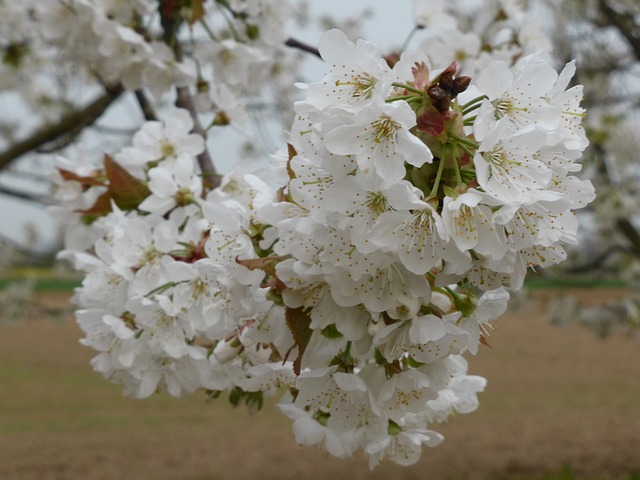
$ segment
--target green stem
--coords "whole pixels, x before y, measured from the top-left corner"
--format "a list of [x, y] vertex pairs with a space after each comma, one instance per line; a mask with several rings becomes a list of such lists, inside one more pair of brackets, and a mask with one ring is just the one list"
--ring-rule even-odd
[[444, 289], [452, 298], [453, 299], [459, 301], [460, 299], [460, 297], [454, 290], [447, 286], [444, 287]]
[[481, 102], [476, 104], [462, 110], [462, 112], [463, 116], [481, 107], [482, 106]]
[[174, 282], [168, 282], [152, 290], [145, 295], [145, 297], [149, 297], [155, 294], [157, 294], [162, 293], [176, 285], [176, 283]]
[[467, 118], [464, 119], [464, 126], [469, 126], [473, 125], [474, 121], [476, 120], [477, 116], [474, 115], [474, 116]]
[[231, 12], [232, 17], [235, 16], [233, 11], [230, 7], [226, 2], [217, 2], [218, 4], [223, 6], [223, 8], [219, 8], [221, 15], [224, 19], [234, 39], [235, 40], [240, 42], [241, 38], [233, 24], [233, 20], [228, 17], [227, 11]]
[[218, 40], [217, 36], [214, 33], [208, 25], [206, 21], [203, 18], [199, 21], [201, 25], [210, 37], [213, 40], [217, 42]]
[[458, 144], [458, 148], [459, 148], [465, 152], [469, 157], [469, 158], [473, 159], [475, 155], [475, 153], [471, 151], [468, 147], [463, 144]]
[[462, 177], [466, 182], [464, 183], [471, 181], [476, 178], [476, 175], [475, 170], [471, 169], [460, 168], [460, 172]]
[[434, 181], [434, 185], [430, 193], [429, 197], [432, 198], [436, 197], [439, 186], [444, 168], [444, 163], [445, 163], [444, 159], [440, 159], [440, 163], [439, 163], [437, 172], [436, 177]]
[[392, 86], [404, 89], [411, 92], [421, 95], [421, 96], [425, 94], [425, 92], [409, 85], [404, 84], [396, 82], [395, 81], [392, 85]]
[[460, 137], [450, 134], [450, 138], [454, 140], [456, 144], [462, 144], [466, 146], [474, 149], [478, 149], [479, 145], [475, 142], [466, 138]]
[[451, 158], [454, 168], [456, 179], [457, 185], [459, 185], [463, 184], [462, 178], [461, 177], [460, 168], [458, 162], [456, 158]]
[[391, 102], [405, 100], [403, 101], [408, 101], [411, 99], [420, 99], [414, 95], [402, 95], [400, 96], [395, 96], [385, 99], [385, 102], [389, 103]]
[[352, 341], [348, 341], [345, 348], [344, 357], [346, 358], [350, 358], [350, 352], [352, 345]]
[[463, 111], [467, 109], [471, 106], [485, 99], [489, 99], [486, 95], [482, 95], [475, 98], [461, 106], [461, 108]]

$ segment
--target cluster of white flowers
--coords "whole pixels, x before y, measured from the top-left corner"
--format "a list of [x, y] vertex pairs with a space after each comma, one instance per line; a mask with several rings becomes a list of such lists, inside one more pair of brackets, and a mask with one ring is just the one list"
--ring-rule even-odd
[[[527, 268], [546, 267], [565, 259], [563, 245], [575, 243], [577, 226], [573, 211], [594, 199], [592, 185], [573, 176], [587, 142], [582, 128], [581, 87], [567, 88], [575, 70], [571, 63], [558, 75], [544, 54], [518, 55], [517, 61], [506, 61], [501, 49], [475, 66], [476, 76], [461, 75], [453, 58], [436, 69], [422, 50], [406, 51], [395, 60], [384, 59], [375, 46], [363, 40], [353, 43], [340, 30], [330, 30], [320, 39], [319, 50], [331, 71], [319, 82], [301, 86], [307, 97], [295, 104], [296, 115], [287, 148], [275, 155], [273, 165], [280, 186], [276, 190], [254, 175], [228, 179], [212, 190], [198, 170], [196, 158], [205, 149], [203, 137], [193, 134], [190, 112], [175, 109], [163, 122], [146, 122], [127, 146], [97, 169], [85, 164], [59, 167], [57, 214], [72, 234], [62, 255], [87, 275], [74, 300], [81, 307], [76, 316], [87, 337], [82, 342], [98, 351], [92, 366], [135, 398], [164, 390], [175, 396], [201, 389], [214, 398], [226, 392], [231, 402], [259, 409], [264, 394], [287, 388], [279, 409], [293, 420], [296, 439], [303, 444], [322, 444], [339, 458], [364, 450], [372, 467], [385, 458], [404, 466], [417, 462], [423, 446], [436, 446], [444, 438], [430, 428], [455, 412], [466, 413], [478, 407], [477, 393], [484, 389], [485, 379], [468, 374], [464, 352], [475, 354], [508, 304], [507, 288], [521, 288]], [[254, 46], [225, 40], [197, 48], [196, 58], [209, 58], [218, 85], [210, 91], [215, 104], [226, 98], [225, 84], [247, 82], [263, 56]], [[276, 11], [281, 2], [236, 2], [248, 28], [252, 17]]]

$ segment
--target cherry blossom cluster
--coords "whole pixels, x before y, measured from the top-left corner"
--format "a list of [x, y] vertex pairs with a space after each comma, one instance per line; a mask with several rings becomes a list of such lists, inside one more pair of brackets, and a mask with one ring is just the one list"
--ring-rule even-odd
[[[146, 122], [128, 145], [96, 167], [83, 159], [59, 162], [55, 214], [66, 226], [66, 250], [60, 254], [86, 275], [75, 296], [78, 322], [86, 335], [82, 342], [99, 352], [92, 362], [94, 369], [138, 399], [162, 391], [178, 396], [199, 390], [259, 409], [266, 394], [287, 391], [278, 408], [291, 419], [298, 443], [324, 445], [331, 454], [342, 458], [363, 450], [372, 467], [386, 459], [405, 466], [417, 462], [424, 446], [437, 446], [444, 438], [431, 428], [454, 414], [474, 411], [486, 379], [468, 374], [465, 353], [476, 354], [507, 305], [510, 289], [521, 288], [528, 268], [544, 268], [565, 259], [564, 245], [576, 243], [577, 223], [573, 212], [594, 199], [592, 185], [574, 176], [587, 141], [582, 127], [581, 86], [569, 87], [575, 68], [571, 62], [558, 74], [546, 54], [489, 47], [480, 63], [459, 65], [453, 57], [437, 67], [421, 49], [383, 58], [377, 47], [363, 40], [353, 42], [335, 28], [322, 35], [318, 50], [330, 69], [320, 82], [299, 85], [305, 97], [296, 103], [288, 145], [273, 157], [274, 187], [255, 175], [230, 175], [216, 188], [195, 159], [205, 151], [205, 138], [194, 133], [191, 112], [175, 108], [161, 121]], [[248, 68], [261, 67], [260, 54], [249, 46], [222, 41], [199, 45], [194, 56], [210, 59], [219, 97], [225, 99], [224, 85], [253, 78]], [[249, 36], [253, 2], [231, 2], [248, 12], [241, 19]], [[205, 98], [199, 98], [199, 109], [211, 108]], [[430, 13], [447, 17], [443, 5]]]
[[285, 55], [285, 25], [292, 11], [287, 0], [264, 0], [258, 1], [236, 0], [138, 0], [127, 2], [116, 0], [28, 0], [23, 2], [0, 2], [0, 33], [1, 74], [0, 90], [21, 91], [25, 101], [34, 106], [34, 111], [51, 110], [53, 119], [79, 99], [71, 94], [73, 83], [141, 92], [149, 96], [154, 107], [175, 87], [190, 88], [198, 93], [198, 108], [201, 113], [211, 114], [216, 125], [245, 123], [248, 117], [244, 109], [248, 97], [259, 97], [260, 91], [256, 84], [274, 80], [292, 84], [288, 76], [293, 58]]

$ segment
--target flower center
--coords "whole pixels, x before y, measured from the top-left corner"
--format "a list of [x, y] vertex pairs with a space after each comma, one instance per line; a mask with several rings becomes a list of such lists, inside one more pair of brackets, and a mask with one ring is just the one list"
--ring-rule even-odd
[[377, 218], [380, 214], [389, 210], [389, 205], [386, 197], [380, 192], [368, 192], [367, 197], [365, 204], [369, 209]]
[[373, 129], [375, 135], [374, 139], [376, 143], [381, 143], [382, 140], [395, 140], [396, 131], [400, 129], [400, 124], [394, 121], [389, 117], [385, 115], [374, 121], [371, 125]]
[[346, 82], [342, 82], [338, 80], [335, 83], [336, 86], [350, 86], [354, 88], [351, 94], [352, 97], [358, 99], [360, 98], [367, 99], [371, 97], [374, 88], [376, 84], [376, 79], [371, 77], [368, 73], [364, 73], [351, 77], [351, 81]]
[[175, 145], [170, 142], [161, 142], [160, 149], [162, 154], [164, 158], [166, 158], [175, 157], [177, 153], [175, 146]]

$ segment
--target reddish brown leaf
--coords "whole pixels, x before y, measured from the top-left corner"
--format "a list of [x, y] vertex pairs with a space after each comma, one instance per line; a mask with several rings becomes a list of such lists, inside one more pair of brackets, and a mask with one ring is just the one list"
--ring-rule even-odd
[[191, 14], [188, 20], [189, 24], [192, 25], [200, 20], [204, 17], [205, 13], [204, 4], [203, 6], [205, 0], [191, 0], [190, 5]]
[[109, 191], [107, 191], [100, 195], [97, 199], [93, 206], [87, 209], [81, 210], [75, 210], [75, 212], [83, 214], [83, 218], [87, 223], [91, 223], [99, 217], [106, 215], [112, 211], [111, 201], [110, 203], [111, 197]]
[[426, 89], [429, 84], [429, 71], [427, 65], [424, 63], [420, 63], [416, 62], [412, 68], [412, 73], [414, 76], [414, 85], [417, 89], [422, 90]]
[[422, 131], [434, 137], [436, 137], [444, 131], [445, 126], [444, 119], [441, 113], [430, 105], [422, 114], [421, 112], [417, 118], [417, 128]]
[[134, 177], [125, 169], [109, 156], [105, 153], [104, 162], [106, 171], [109, 182], [109, 192], [116, 205], [123, 210], [134, 210], [150, 193], [145, 183]]
[[75, 173], [68, 170], [64, 169], [58, 167], [57, 169], [64, 180], [69, 181], [77, 181], [82, 185], [86, 187], [95, 186], [99, 186], [104, 185], [104, 182], [97, 179], [97, 178], [89, 176], [81, 176]]
[[488, 348], [492, 348], [492, 347], [488, 342], [485, 336], [484, 335], [480, 335], [479, 342], [480, 340], [480, 343], [488, 347]]
[[285, 362], [295, 346], [298, 346], [298, 355], [296, 359], [293, 363], [293, 367], [295, 375], [300, 375], [301, 369], [301, 362], [307, 346], [311, 337], [313, 331], [309, 327], [311, 319], [309, 314], [310, 310], [303, 307], [293, 308], [285, 307], [285, 313], [286, 323], [294, 338], [295, 344], [285, 355]]
[[291, 166], [291, 162], [293, 158], [297, 155], [297, 152], [295, 148], [292, 144], [288, 143], [287, 145], [288, 151], [287, 172], [290, 180], [292, 180], [296, 177], [295, 173], [292, 169]]
[[275, 266], [282, 261], [291, 257], [291, 255], [287, 255], [283, 256], [274, 256], [270, 257], [260, 258], [241, 260], [236, 257], [236, 262], [239, 264], [244, 266], [250, 270], [258, 269], [263, 271], [270, 275], [275, 277]]

